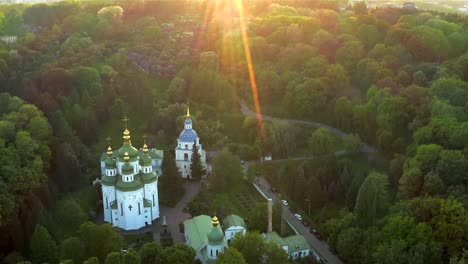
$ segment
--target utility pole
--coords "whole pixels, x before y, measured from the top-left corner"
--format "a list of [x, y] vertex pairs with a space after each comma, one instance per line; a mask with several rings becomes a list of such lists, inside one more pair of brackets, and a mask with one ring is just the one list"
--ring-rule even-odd
[[308, 202], [308, 216], [310, 216], [310, 203], [311, 201], [309, 197], [308, 197], [304, 200]]

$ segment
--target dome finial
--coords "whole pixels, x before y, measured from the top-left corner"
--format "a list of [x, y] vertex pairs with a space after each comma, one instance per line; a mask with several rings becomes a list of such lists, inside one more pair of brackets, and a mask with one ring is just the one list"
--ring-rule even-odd
[[216, 215], [212, 218], [212, 223], [213, 227], [217, 227], [219, 223], [219, 221]]
[[123, 133], [124, 137], [123, 135], [124, 143], [125, 143], [129, 144], [130, 142], [130, 133], [128, 129], [127, 128], [127, 124], [129, 119], [125, 116], [124, 117], [122, 120], [124, 122], [125, 128], [124, 132]]
[[127, 127], [129, 119], [128, 120], [127, 116], [124, 116], [122, 120], [124, 123], [125, 128], [127, 129]]
[[187, 118], [190, 117], [189, 107], [187, 104], [187, 111], [186, 116]]
[[126, 151], [124, 154], [124, 161], [128, 163], [130, 158], [129, 155], [128, 151], [127, 153]]

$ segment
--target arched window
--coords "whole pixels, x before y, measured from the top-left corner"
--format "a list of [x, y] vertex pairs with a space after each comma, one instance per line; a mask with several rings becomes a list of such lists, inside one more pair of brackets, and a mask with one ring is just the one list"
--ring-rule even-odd
[[184, 160], [187, 161], [188, 161], [188, 154], [186, 153], [184, 153]]
[[210, 256], [213, 256], [213, 250], [211, 248], [210, 252]]
[[185, 149], [189, 148], [188, 147], [187, 143], [186, 145], [185, 143]]

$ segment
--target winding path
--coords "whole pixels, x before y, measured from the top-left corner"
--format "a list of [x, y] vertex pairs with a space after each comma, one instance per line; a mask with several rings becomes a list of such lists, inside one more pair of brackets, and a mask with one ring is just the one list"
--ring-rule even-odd
[[[247, 106], [244, 100], [240, 100], [241, 111], [243, 115], [251, 117], [260, 118], [264, 120], [273, 121], [285, 121], [291, 124], [302, 125], [318, 128], [325, 128], [329, 130], [334, 134], [342, 138], [347, 138], [348, 134], [331, 126], [320, 123], [308, 121], [293, 119], [287, 119], [275, 117], [270, 116], [261, 114], [250, 110]], [[363, 147], [362, 152], [369, 153], [373, 153], [377, 151], [374, 148], [368, 144], [362, 143]]]

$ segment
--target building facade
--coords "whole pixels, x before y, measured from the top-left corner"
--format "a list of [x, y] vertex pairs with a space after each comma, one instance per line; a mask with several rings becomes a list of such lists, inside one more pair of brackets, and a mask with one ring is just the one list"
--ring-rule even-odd
[[243, 219], [237, 215], [233, 214], [231, 214], [224, 218], [222, 224], [223, 222], [223, 227], [225, 234], [227, 243], [228, 242], [229, 243], [235, 236], [238, 233], [245, 235], [246, 231], [246, 227], [245, 223]]
[[177, 141], [177, 145], [175, 149], [175, 157], [176, 163], [183, 178], [191, 178], [191, 173], [190, 168], [194, 146], [196, 144], [201, 161], [202, 165], [206, 170], [206, 154], [202, 147], [202, 144], [200, 144], [200, 139], [195, 131], [192, 126], [192, 121], [190, 117], [189, 109], [187, 108], [186, 118], [184, 122], [184, 130], [182, 130]]
[[154, 151], [152, 155], [145, 143], [141, 151], [132, 146], [130, 138], [130, 133], [128, 129], [124, 129], [123, 136], [124, 141], [122, 147], [114, 152], [109, 144], [105, 160], [101, 160], [101, 168], [102, 176], [101, 180], [102, 190], [102, 196], [104, 215], [104, 221], [111, 223], [113, 226], [121, 228], [125, 230], [135, 230], [151, 224], [153, 220], [159, 218], [158, 181], [158, 175], [155, 170], [160, 170], [160, 159], [163, 159]]

